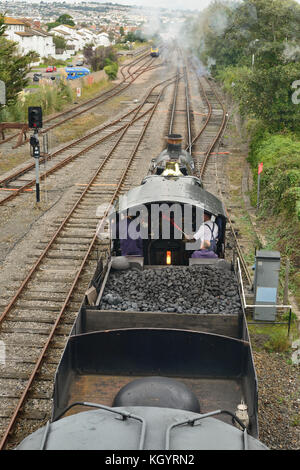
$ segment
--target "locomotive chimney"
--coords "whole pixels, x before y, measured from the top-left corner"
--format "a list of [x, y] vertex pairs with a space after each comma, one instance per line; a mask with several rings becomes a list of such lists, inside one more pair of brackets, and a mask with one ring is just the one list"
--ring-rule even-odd
[[181, 148], [182, 136], [179, 134], [169, 134], [167, 137], [167, 150], [171, 157], [177, 157], [181, 152]]

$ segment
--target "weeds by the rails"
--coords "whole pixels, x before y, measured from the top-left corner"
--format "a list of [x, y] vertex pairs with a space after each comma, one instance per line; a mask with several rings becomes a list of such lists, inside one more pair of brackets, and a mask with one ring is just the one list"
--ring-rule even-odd
[[[85, 114], [79, 116], [52, 130], [51, 133], [53, 133], [54, 138], [57, 143], [62, 143], [67, 142], [71, 140], [80, 138], [90, 129], [97, 126], [101, 125], [105, 120], [105, 116], [100, 116], [93, 113]], [[50, 137], [51, 141], [53, 139]]]
[[44, 117], [48, 116], [57, 112], [63, 111], [76, 101], [79, 103], [93, 97], [101, 92], [111, 88], [114, 84], [108, 83], [107, 79], [103, 79], [98, 82], [90, 84], [89, 85], [78, 79], [78, 85], [81, 89], [81, 97], [77, 98], [76, 93], [76, 89], [72, 89], [70, 84], [62, 81], [52, 84], [44, 83], [41, 81], [39, 85], [35, 85], [35, 91], [31, 93], [31, 92], [25, 90], [21, 93], [19, 95], [18, 101], [13, 105], [5, 107], [0, 114], [0, 122], [27, 122], [27, 110], [29, 106], [42, 106]]
[[89, 84], [86, 83], [82, 80], [78, 81], [78, 85], [81, 89], [81, 97], [78, 98], [76, 95], [76, 90], [73, 90], [73, 99], [77, 101], [79, 103], [95, 96], [101, 92], [99, 91], [104, 92], [108, 90], [113, 87], [113, 84], [106, 79], [104, 79], [100, 80], [100, 81]]
[[[290, 352], [291, 346], [292, 341], [298, 336], [297, 327], [294, 314], [292, 314], [292, 320], [291, 325], [290, 334], [288, 337], [288, 325], [284, 324], [280, 325], [276, 324], [265, 325], [267, 324], [258, 325], [249, 324], [248, 327], [252, 346], [255, 351], [264, 350], [268, 352], [285, 353]], [[278, 321], [287, 322], [287, 318], [283, 315]]]

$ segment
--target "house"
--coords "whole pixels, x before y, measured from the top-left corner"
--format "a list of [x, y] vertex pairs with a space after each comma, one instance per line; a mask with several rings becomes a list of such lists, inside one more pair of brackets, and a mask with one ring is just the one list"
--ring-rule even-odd
[[107, 47], [111, 45], [111, 41], [109, 39], [109, 35], [107, 33], [103, 32], [102, 32], [97, 35], [97, 46], [103, 46]]
[[6, 26], [5, 35], [8, 39], [18, 43], [19, 54], [26, 54], [31, 51], [37, 52], [41, 58], [55, 55], [55, 47], [52, 36], [46, 32], [25, 20], [21, 20], [9, 17], [5, 17], [4, 21]]

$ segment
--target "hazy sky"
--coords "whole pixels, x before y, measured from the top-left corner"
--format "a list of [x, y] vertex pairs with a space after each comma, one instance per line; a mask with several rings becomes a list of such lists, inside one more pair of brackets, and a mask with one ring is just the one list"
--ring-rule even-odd
[[[191, 10], [201, 10], [208, 6], [212, 0], [106, 0], [112, 3], [124, 4], [132, 6], [135, 5], [139, 6], [163, 8]], [[68, 4], [77, 3], [81, 4], [83, 1], [75, 0], [65, 0]], [[41, 0], [27, 0], [27, 2], [34, 3], [39, 3]], [[92, 0], [101, 3], [105, 3], [105, 0]], [[55, 1], [53, 0], [43, 0], [49, 2]], [[300, 0], [296, 0], [296, 2], [300, 3]], [[1, 0], [0, 1], [1, 6]]]
[[[152, 7], [160, 7], [174, 9], [182, 9], [201, 10], [207, 6], [212, 0], [106, 0], [112, 3], [124, 4], [132, 6], [135, 5], [139, 6]], [[65, 0], [68, 4], [77, 3], [83, 3], [78, 0]], [[27, 2], [34, 3], [39, 3], [41, 0], [27, 0]], [[105, 3], [105, 0], [91, 0], [101, 3]], [[45, 0], [48, 2], [51, 2], [55, 0]], [[2, 1], [0, 0], [0, 5]]]

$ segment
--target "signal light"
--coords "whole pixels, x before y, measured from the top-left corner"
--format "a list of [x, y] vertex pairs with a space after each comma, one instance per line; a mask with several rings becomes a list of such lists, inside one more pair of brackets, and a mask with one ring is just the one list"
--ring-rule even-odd
[[171, 265], [171, 251], [167, 251], [166, 254], [166, 263], [167, 265]]
[[31, 129], [38, 129], [43, 127], [42, 120], [42, 108], [40, 107], [28, 107], [28, 127]]

